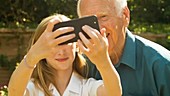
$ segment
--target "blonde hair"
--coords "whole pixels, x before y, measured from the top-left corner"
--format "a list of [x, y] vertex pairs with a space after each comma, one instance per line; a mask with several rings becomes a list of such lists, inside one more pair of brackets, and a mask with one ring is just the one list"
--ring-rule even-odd
[[[109, 1], [107, 2], [112, 2], [110, 1], [114, 2], [110, 4], [114, 4], [114, 5], [116, 9], [117, 16], [121, 16], [122, 15], [123, 7], [124, 9], [127, 5], [127, 0], [104, 0], [104, 2]], [[80, 18], [81, 16], [81, 9], [80, 11], [81, 2], [84, 0], [78, 0], [77, 7], [77, 13]]]
[[[32, 77], [36, 86], [41, 90], [43, 90], [45, 94], [45, 96], [52, 96], [52, 95], [49, 90], [49, 86], [51, 82], [53, 85], [55, 81], [54, 80], [54, 76], [53, 72], [54, 68], [53, 68], [48, 64], [47, 63], [45, 59], [41, 60], [40, 60], [33, 72]], [[33, 44], [35, 44], [38, 39], [45, 30], [47, 26], [49, 21], [54, 18], [58, 18], [62, 21], [66, 21], [70, 20], [69, 18], [64, 15], [59, 14], [55, 14], [57, 15], [54, 15], [44, 18], [38, 26], [35, 31], [35, 32], [32, 37], [29, 45], [28, 50], [30, 49]], [[84, 58], [81, 53], [76, 53], [76, 55], [73, 66], [73, 70], [74, 70], [80, 74], [82, 76], [86, 78], [88, 73], [88, 66], [86, 66], [86, 62]]]

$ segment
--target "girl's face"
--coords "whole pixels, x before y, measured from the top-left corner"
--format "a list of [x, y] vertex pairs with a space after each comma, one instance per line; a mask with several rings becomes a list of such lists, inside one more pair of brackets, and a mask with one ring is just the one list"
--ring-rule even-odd
[[57, 50], [55, 55], [54, 53], [54, 56], [46, 58], [48, 64], [50, 64], [55, 70], [56, 68], [56, 72], [57, 71], [72, 70], [73, 63], [75, 58], [76, 47], [75, 43], [68, 43], [70, 44], [62, 45], [57, 46]]

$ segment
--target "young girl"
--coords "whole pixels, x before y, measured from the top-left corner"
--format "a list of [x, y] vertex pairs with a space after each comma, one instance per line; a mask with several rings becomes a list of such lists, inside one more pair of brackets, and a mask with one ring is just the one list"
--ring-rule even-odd
[[[10, 79], [8, 93], [9, 91], [9, 96], [116, 96], [121, 95], [121, 86], [118, 74], [112, 66], [111, 70], [113, 75], [107, 76], [110, 75], [106, 72], [99, 66], [99, 71], [101, 68], [102, 77], [105, 78], [104, 81], [100, 80], [96, 80], [92, 78], [86, 78], [88, 73], [87, 67], [85, 63], [85, 60], [82, 55], [77, 49], [78, 49], [76, 42], [60, 45], [59, 44], [75, 37], [75, 35], [73, 32], [74, 28], [70, 27], [65, 27], [57, 29], [52, 32], [54, 25], [60, 22], [70, 20], [70, 19], [63, 15], [56, 15], [50, 16], [42, 20], [42, 22], [38, 26], [32, 38], [30, 43], [29, 50], [23, 59], [18, 67], [13, 73]], [[72, 32], [73, 34], [63, 36], [59, 37], [57, 36], [68, 32]], [[82, 48], [81, 42], [79, 40], [79, 45]], [[94, 60], [92, 57], [90, 59]], [[109, 79], [111, 80], [106, 80]]]

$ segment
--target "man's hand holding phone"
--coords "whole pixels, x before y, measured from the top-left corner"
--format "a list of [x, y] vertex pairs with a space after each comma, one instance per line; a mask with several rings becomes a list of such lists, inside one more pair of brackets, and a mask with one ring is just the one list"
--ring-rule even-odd
[[107, 64], [111, 64], [111, 61], [109, 57], [108, 48], [108, 40], [106, 36], [106, 29], [104, 28], [101, 29], [100, 32], [97, 30], [89, 26], [86, 25], [82, 28], [87, 35], [88, 33], [88, 35], [91, 39], [86, 38], [82, 33], [79, 33], [79, 35], [81, 39], [82, 40], [78, 40], [78, 45], [81, 51], [82, 52], [89, 58], [91, 62], [95, 64], [98, 69], [99, 70], [103, 70], [103, 69], [106, 63]]

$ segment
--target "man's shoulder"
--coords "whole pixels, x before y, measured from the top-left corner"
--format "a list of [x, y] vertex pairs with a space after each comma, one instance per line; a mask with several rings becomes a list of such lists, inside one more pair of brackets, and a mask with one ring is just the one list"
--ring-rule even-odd
[[159, 44], [144, 38], [139, 36], [135, 36], [136, 46], [137, 52], [142, 52], [140, 53], [144, 55], [142, 56], [147, 56], [150, 60], [154, 58], [155, 59], [162, 59], [166, 60], [170, 62], [170, 51], [161, 45]]
[[135, 42], [136, 40], [137, 47], [141, 47], [147, 50], [147, 49], [150, 50], [154, 50], [160, 52], [158, 51], [163, 52], [168, 52], [170, 51], [161, 45], [155, 42], [142, 37], [136, 35], [135, 38]]

